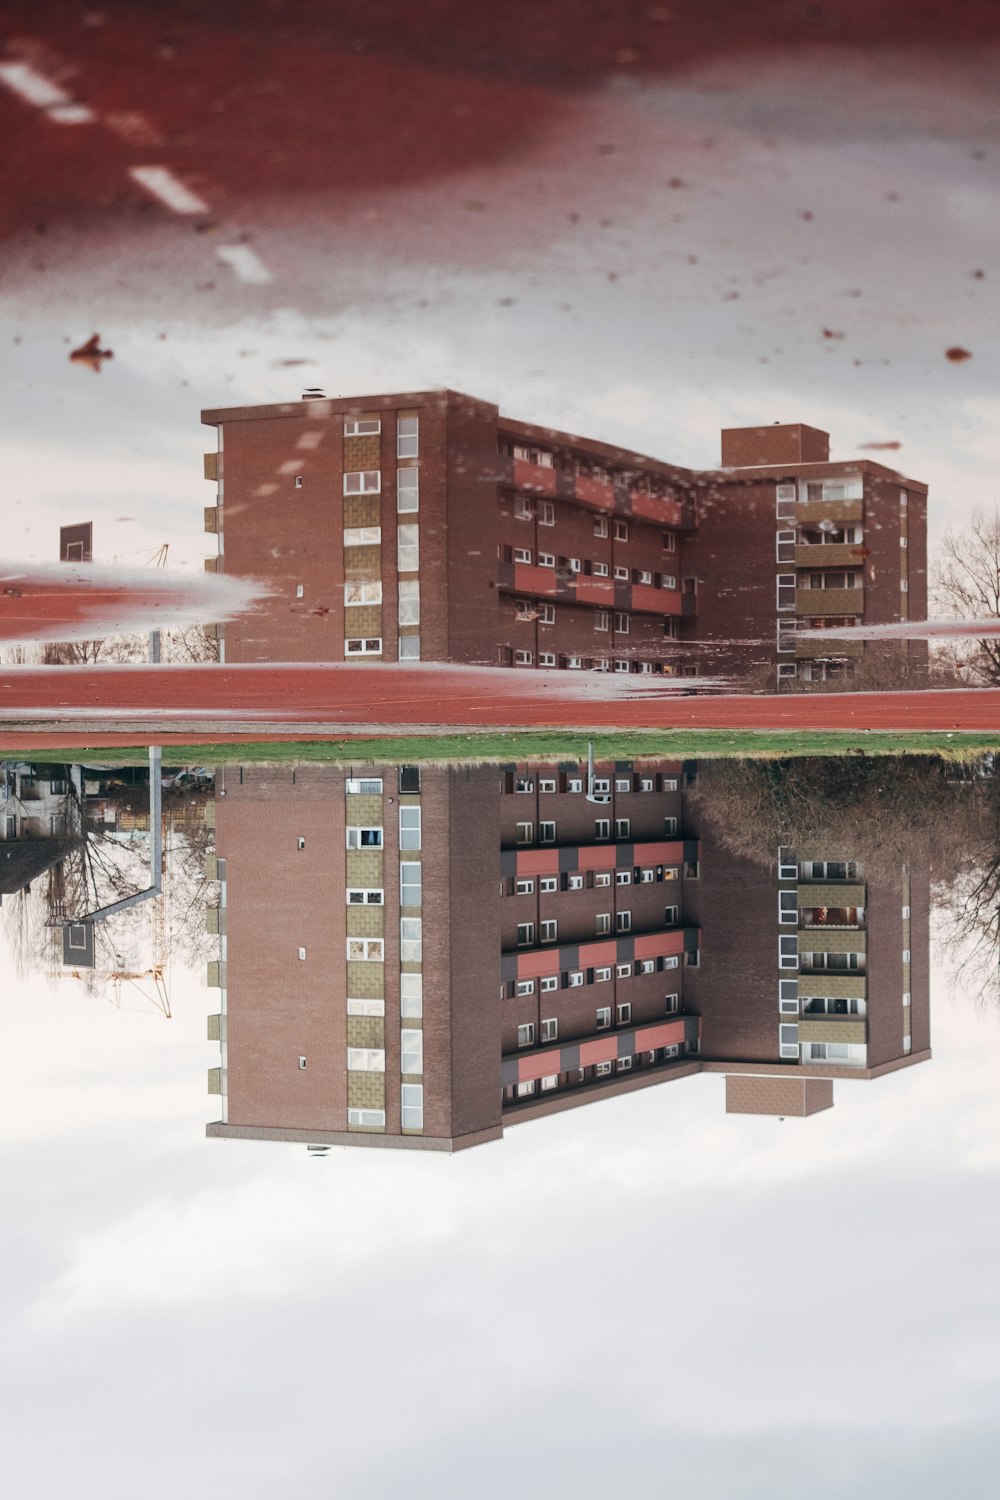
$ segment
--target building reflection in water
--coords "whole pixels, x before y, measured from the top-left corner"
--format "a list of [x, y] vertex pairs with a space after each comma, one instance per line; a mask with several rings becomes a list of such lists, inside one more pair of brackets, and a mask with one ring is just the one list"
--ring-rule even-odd
[[694, 761], [599, 763], [591, 777], [585, 762], [478, 768], [227, 765], [216, 776], [218, 912], [220, 956], [208, 972], [222, 999], [208, 1026], [222, 1053], [208, 1080], [223, 1115], [208, 1135], [308, 1143], [455, 1150], [498, 1139], [509, 1125], [702, 1073], [725, 1074], [727, 1111], [801, 1117], [831, 1107], [835, 1079], [871, 1080], [929, 1058], [929, 884], [926, 854], [869, 865], [858, 850], [836, 844], [762, 845], [757, 860], [735, 854], [705, 812]]

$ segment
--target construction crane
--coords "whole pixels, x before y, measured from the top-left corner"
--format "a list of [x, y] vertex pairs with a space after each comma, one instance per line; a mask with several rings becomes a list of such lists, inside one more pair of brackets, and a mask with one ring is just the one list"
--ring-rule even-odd
[[106, 971], [104, 976], [111, 982], [113, 1002], [118, 1009], [123, 1009], [123, 989], [128, 984], [150, 1005], [167, 1019], [171, 1019], [167, 967], [169, 959], [169, 947], [166, 924], [165, 898], [161, 893], [145, 905], [150, 917], [151, 937], [151, 965], [145, 969], [128, 968], [122, 955], [115, 953], [116, 966]]
[[144, 560], [139, 565], [162, 569], [166, 568], [169, 550], [169, 543], [165, 543], [150, 553], [143, 549], [139, 549], [135, 552], [127, 554], [114, 554], [112, 560], [113, 564], [118, 564], [130, 558], [140, 557]]

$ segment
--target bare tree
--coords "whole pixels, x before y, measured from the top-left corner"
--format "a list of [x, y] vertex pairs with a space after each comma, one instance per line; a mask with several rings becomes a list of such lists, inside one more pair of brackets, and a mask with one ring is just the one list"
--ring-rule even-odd
[[[974, 512], [971, 524], [966, 530], [948, 533], [940, 544], [937, 561], [932, 573], [931, 587], [935, 611], [941, 614], [966, 619], [999, 619], [1000, 615], [1000, 507], [990, 511], [979, 509]], [[988, 685], [1000, 684], [1000, 636], [984, 636], [977, 640], [952, 642], [939, 647], [935, 654], [967, 681]]]

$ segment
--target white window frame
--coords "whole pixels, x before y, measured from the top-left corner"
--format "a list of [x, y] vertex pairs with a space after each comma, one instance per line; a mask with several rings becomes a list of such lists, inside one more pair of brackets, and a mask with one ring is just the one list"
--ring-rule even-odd
[[344, 642], [345, 657], [360, 656], [381, 656], [383, 647], [382, 638], [346, 638]]
[[558, 876], [541, 876], [539, 879], [539, 889], [541, 894], [549, 894], [557, 892], [559, 887]]
[[541, 978], [539, 984], [540, 993], [550, 993], [558, 990], [559, 986], [559, 981], [558, 976], [550, 975]]
[[373, 419], [345, 418], [343, 426], [344, 437], [371, 436], [381, 434], [381, 420], [377, 418]]
[[410, 625], [416, 625], [420, 623], [420, 583], [418, 579], [400, 579], [398, 585], [398, 622], [401, 626]]
[[612, 1006], [598, 1007], [595, 1014], [595, 1030], [609, 1030], [612, 1026]]
[[419, 571], [419, 523], [400, 523], [397, 528], [397, 569], [400, 573]]
[[515, 993], [518, 998], [524, 998], [533, 995], [535, 991], [535, 979], [516, 980]]
[[419, 512], [419, 469], [415, 467], [404, 467], [397, 470], [397, 514], [412, 514]]
[[542, 526], [555, 526], [555, 508], [554, 503], [548, 500], [539, 500], [537, 510], [538, 524]]
[[409, 1084], [401, 1084], [401, 1125], [404, 1129], [423, 1130], [423, 1085]]
[[530, 565], [532, 562], [532, 554], [531, 549], [519, 547], [513, 548], [513, 561], [517, 564]]
[[346, 904], [351, 907], [360, 907], [375, 906], [380, 907], [384, 905], [384, 888], [346, 888]]
[[381, 494], [381, 470], [372, 471], [352, 471], [343, 473], [343, 493], [345, 495]]
[[557, 1018], [546, 1018], [541, 1020], [540, 1025], [539, 1039], [542, 1044], [558, 1040], [559, 1023]]
[[382, 603], [382, 584], [381, 579], [350, 579], [344, 582], [344, 598], [345, 608], [357, 607]]
[[522, 922], [517, 924], [516, 935], [517, 946], [523, 948], [532, 946], [534, 942], [535, 925], [533, 921]]
[[343, 544], [345, 548], [374, 545], [381, 545], [381, 525], [370, 526], [347, 527], [343, 528]]
[[384, 937], [365, 937], [349, 936], [346, 940], [346, 958], [348, 962], [363, 962], [384, 963], [385, 959], [384, 946]]
[[[384, 829], [380, 826], [370, 825], [347, 825], [345, 832], [347, 849], [382, 849], [384, 845]], [[377, 834], [377, 840], [363, 839], [366, 834]]]
[[539, 928], [539, 943], [550, 944], [558, 943], [558, 923], [557, 919], [551, 918], [540, 919]]
[[401, 804], [399, 810], [399, 850], [417, 850], [421, 849], [422, 827], [421, 809], [419, 805], [409, 804]]
[[418, 456], [419, 450], [419, 418], [415, 416], [397, 417], [396, 458], [413, 458]]
[[533, 878], [529, 877], [515, 878], [515, 895], [533, 895], [535, 890], [535, 883]]

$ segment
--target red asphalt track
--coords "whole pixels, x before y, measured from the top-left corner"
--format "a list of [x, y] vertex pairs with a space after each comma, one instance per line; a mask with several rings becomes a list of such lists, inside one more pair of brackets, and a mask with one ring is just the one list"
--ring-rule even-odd
[[625, 696], [616, 689], [599, 698], [593, 676], [530, 674], [480, 668], [278, 664], [243, 666], [17, 668], [0, 674], [0, 751], [36, 746], [124, 745], [143, 739], [220, 742], [268, 738], [288, 739], [469, 729], [671, 729], [997, 732], [1000, 742], [1000, 690], [761, 696], [684, 696], [668, 689]]

